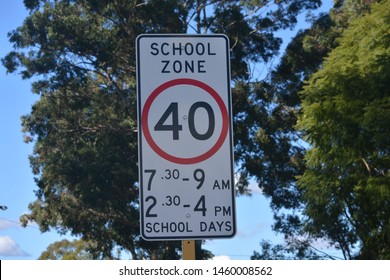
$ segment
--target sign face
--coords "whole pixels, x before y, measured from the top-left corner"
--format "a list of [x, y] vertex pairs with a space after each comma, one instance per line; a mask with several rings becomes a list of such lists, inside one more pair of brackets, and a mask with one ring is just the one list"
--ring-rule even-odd
[[148, 240], [165, 240], [202, 239], [232, 237], [236, 230], [235, 216], [233, 158], [230, 81], [229, 44], [227, 37], [223, 35], [185, 35], [155, 34], [153, 35], [140, 35], [136, 40], [137, 54], [138, 124], [141, 225], [141, 235]]

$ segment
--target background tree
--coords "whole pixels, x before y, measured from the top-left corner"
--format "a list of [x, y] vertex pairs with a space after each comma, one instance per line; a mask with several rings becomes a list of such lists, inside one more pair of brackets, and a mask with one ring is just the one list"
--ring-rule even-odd
[[[275, 223], [273, 227], [275, 231], [284, 235], [286, 243], [272, 246], [268, 241], [261, 241], [261, 253], [255, 252], [252, 258], [261, 258], [269, 256], [280, 256], [284, 254], [284, 258], [335, 258], [319, 250], [315, 245], [316, 239], [327, 239], [325, 235], [313, 235], [304, 228], [305, 218], [304, 212], [305, 206], [302, 189], [296, 183], [296, 177], [304, 173], [305, 165], [303, 158], [308, 145], [302, 139], [302, 131], [294, 127], [300, 110], [301, 99], [299, 92], [303, 90], [304, 81], [308, 79], [321, 68], [324, 60], [329, 53], [339, 45], [338, 39], [344, 30], [348, 28], [351, 21], [361, 17], [370, 11], [370, 5], [376, 1], [351, 1], [347, 0], [335, 2], [334, 8], [328, 13], [320, 15], [312, 20], [312, 25], [309, 29], [300, 31], [288, 46], [282, 58], [280, 63], [267, 79], [261, 82], [261, 87], [265, 95], [276, 101], [272, 113], [275, 118], [272, 124], [278, 124], [273, 127], [274, 131], [278, 132], [280, 128], [284, 128], [284, 133], [292, 140], [288, 141], [290, 148], [285, 150], [286, 159], [290, 158], [290, 162], [286, 160], [281, 162], [289, 166], [290, 173], [274, 172], [278, 174], [291, 175], [283, 177], [288, 179], [285, 184], [280, 184], [263, 189], [265, 195], [270, 198], [272, 208], [274, 212]], [[263, 137], [255, 139], [258, 141], [263, 139], [260, 146], [264, 147], [267, 143], [278, 143], [276, 138]], [[257, 169], [253, 167], [252, 174], [261, 174]], [[336, 242], [329, 242], [337, 248], [342, 247]], [[279, 132], [264, 135], [283, 135]], [[263, 180], [259, 180], [259, 187], [263, 185]], [[277, 155], [271, 151], [271, 156]], [[248, 157], [249, 161], [253, 159]]]
[[64, 238], [63, 240], [55, 242], [47, 247], [47, 249], [43, 252], [41, 254], [38, 259], [41, 260], [90, 260], [94, 257], [89, 253], [88, 248], [93, 247], [93, 244], [86, 242], [82, 240], [76, 240], [70, 241]]
[[325, 237], [339, 246], [346, 258], [377, 259], [390, 259], [390, 157], [389, 153], [390, 117], [390, 33], [390, 1], [381, 1], [372, 6], [369, 13], [353, 21], [340, 38], [338, 47], [334, 49], [324, 63], [323, 68], [312, 76], [302, 93], [303, 102], [299, 126], [304, 131], [306, 138], [312, 146], [305, 156], [307, 167], [299, 182], [303, 194], [305, 221], [304, 230], [314, 236]]
[[111, 258], [114, 247], [129, 251], [133, 259], [148, 258], [178, 259], [180, 252], [180, 242], [146, 242], [139, 237], [135, 95], [135, 37], [141, 33], [170, 33], [203, 32], [224, 33], [229, 36], [231, 43], [231, 63], [232, 69], [235, 140], [237, 165], [241, 178], [237, 186], [245, 194], [249, 176], [257, 176], [261, 182], [260, 187], [270, 193], [275, 193], [278, 187], [284, 194], [296, 172], [290, 163], [297, 151], [289, 145], [293, 139], [282, 121], [291, 117], [291, 113], [282, 106], [274, 110], [276, 100], [265, 93], [259, 83], [254, 83], [252, 68], [259, 63], [268, 63], [278, 52], [282, 40], [274, 35], [276, 31], [291, 27], [297, 22], [296, 16], [306, 10], [319, 7], [320, 0], [266, 1], [262, 0], [238, 1], [191, 0], [183, 1], [89, 0], [67, 1], [25, 0], [25, 6], [31, 12], [21, 27], [10, 33], [10, 40], [16, 49], [1, 60], [9, 72], [18, 71], [24, 79], [34, 78], [32, 90], [41, 97], [29, 114], [22, 118], [26, 141], [35, 141], [35, 146], [30, 161], [37, 185], [36, 200], [29, 205], [30, 213], [21, 217], [23, 224], [36, 220], [42, 231], [54, 229], [61, 233], [70, 233], [96, 243], [96, 247], [91, 248], [94, 257]]

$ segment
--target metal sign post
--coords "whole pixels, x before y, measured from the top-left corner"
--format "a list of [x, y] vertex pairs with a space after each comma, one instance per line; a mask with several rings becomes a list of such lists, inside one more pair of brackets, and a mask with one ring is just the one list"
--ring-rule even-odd
[[188, 240], [231, 237], [236, 233], [234, 189], [232, 124], [230, 84], [229, 43], [225, 35], [190, 35], [155, 34], [139, 36], [136, 42], [137, 54], [138, 121], [141, 234], [147, 240]]

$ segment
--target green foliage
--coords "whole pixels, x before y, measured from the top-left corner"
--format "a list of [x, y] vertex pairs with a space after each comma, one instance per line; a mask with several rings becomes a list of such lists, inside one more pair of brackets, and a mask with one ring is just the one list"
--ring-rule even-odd
[[[315, 249], [311, 244], [316, 241], [305, 233], [302, 228], [302, 191], [296, 184], [296, 178], [304, 172], [305, 165], [303, 160], [306, 146], [301, 139], [301, 132], [295, 128], [300, 105], [299, 91], [302, 90], [303, 81], [319, 69], [324, 58], [336, 45], [335, 40], [339, 34], [335, 31], [335, 23], [329, 14], [321, 14], [317, 19], [313, 20], [312, 27], [306, 30], [300, 30], [287, 47], [279, 65], [272, 71], [267, 79], [256, 84], [258, 100], [262, 100], [258, 107], [265, 108], [261, 111], [257, 110], [257, 115], [251, 113], [252, 117], [253, 127], [257, 127], [256, 134], [252, 142], [249, 138], [241, 149], [252, 152], [244, 159], [246, 168], [256, 179], [264, 195], [270, 198], [271, 206], [274, 213], [274, 221], [273, 230], [284, 235], [285, 239], [285, 244], [272, 245], [268, 242], [261, 242], [261, 253], [254, 252], [253, 259], [303, 259], [314, 259], [326, 255], [322, 252], [315, 253]], [[243, 120], [242, 125], [244, 131], [246, 124]], [[235, 124], [242, 124], [238, 120]], [[271, 107], [266, 104], [273, 104]]]
[[[290, 160], [285, 166], [291, 171], [290, 176], [283, 176], [284, 180], [279, 180], [277, 185], [264, 188], [264, 179], [258, 179], [259, 186], [263, 189], [263, 193], [271, 199], [271, 206], [274, 212], [275, 223], [273, 227], [275, 231], [283, 234], [285, 238], [285, 243], [281, 245], [269, 246], [268, 250], [262, 248], [263, 254], [255, 252], [255, 255], [275, 255], [275, 249], [280, 254], [291, 258], [291, 254], [297, 256], [302, 252], [306, 252], [305, 258], [312, 258], [310, 251], [314, 251], [319, 255], [328, 258], [334, 258], [334, 256], [329, 256], [315, 248], [316, 238], [322, 243], [330, 241], [326, 234], [319, 233], [315, 235], [307, 227], [305, 222], [307, 218], [304, 212], [306, 206], [302, 188], [296, 185], [296, 180], [304, 171], [306, 167], [303, 158], [307, 146], [301, 139], [303, 131], [294, 127], [300, 107], [300, 97], [299, 92], [302, 91], [303, 81], [309, 79], [311, 75], [321, 69], [324, 58], [339, 44], [339, 38], [344, 30], [348, 28], [351, 22], [370, 11], [370, 6], [374, 1], [341, 1], [327, 14], [321, 15], [317, 18], [312, 19], [312, 27], [306, 30], [300, 31], [288, 46], [280, 63], [272, 73], [268, 79], [262, 82], [262, 96], [275, 100], [275, 106], [271, 108], [278, 112], [284, 112], [278, 108], [288, 108], [291, 113], [289, 118], [284, 118], [283, 123], [276, 126], [284, 129], [289, 132], [290, 155], [283, 157]], [[334, 226], [334, 235], [343, 236], [339, 241], [352, 237], [343, 235], [342, 226]], [[281, 134], [272, 133], [267, 134], [261, 133], [261, 139], [266, 139], [268, 144], [271, 138]], [[259, 165], [251, 165], [258, 168], [252, 168], [251, 173], [258, 177], [258, 174], [263, 174]], [[333, 245], [337, 248], [344, 247], [337, 242], [331, 239], [329, 245]], [[264, 117], [258, 124], [264, 127]], [[277, 171], [273, 177], [284, 173]], [[316, 183], [314, 179], [311, 183], [316, 187]], [[318, 195], [329, 195], [324, 192]], [[253, 160], [249, 156], [248, 161]], [[349, 258], [348, 253], [344, 257]]]
[[93, 247], [93, 244], [82, 240], [76, 240], [70, 241], [66, 239], [61, 240], [49, 245], [45, 251], [40, 254], [39, 260], [90, 260], [94, 257], [88, 252], [88, 248]]
[[[302, 93], [303, 101], [299, 127], [304, 130], [307, 140], [314, 146], [306, 155], [307, 170], [299, 180], [299, 184], [304, 193], [305, 213], [308, 217], [305, 229], [313, 235], [327, 237], [339, 246], [347, 258], [382, 259], [390, 259], [390, 157], [389, 153], [390, 103], [390, 1], [382, 1], [378, 4], [373, 5], [370, 13], [353, 21], [340, 39], [338, 47], [330, 53], [322, 69], [312, 76]], [[359, 248], [354, 256], [353, 252], [355, 247]]]

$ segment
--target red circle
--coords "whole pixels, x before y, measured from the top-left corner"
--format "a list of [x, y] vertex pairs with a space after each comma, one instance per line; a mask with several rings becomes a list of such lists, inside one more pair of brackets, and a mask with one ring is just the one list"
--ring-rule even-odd
[[[144, 105], [141, 118], [142, 128], [143, 133], [146, 140], [152, 149], [159, 155], [163, 158], [171, 162], [179, 164], [193, 164], [201, 162], [209, 158], [216, 153], [223, 144], [227, 135], [228, 129], [228, 113], [225, 106], [223, 101], [217, 92], [212, 88], [206, 84], [202, 82], [192, 79], [184, 78], [180, 78], [182, 79], [177, 79], [166, 82], [155, 89], [151, 94], [146, 101]], [[219, 137], [216, 143], [207, 151], [199, 156], [187, 158], [179, 157], [174, 156], [164, 151], [156, 144], [151, 135], [149, 130], [148, 123], [148, 117], [151, 105], [160, 93], [169, 88], [178, 85], [190, 85], [198, 87], [202, 89], [211, 95], [217, 103], [221, 111], [222, 117], [222, 129]]]

